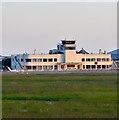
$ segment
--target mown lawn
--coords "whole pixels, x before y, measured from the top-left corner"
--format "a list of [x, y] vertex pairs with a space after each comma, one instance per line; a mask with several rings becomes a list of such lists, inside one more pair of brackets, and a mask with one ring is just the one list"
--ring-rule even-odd
[[98, 74], [60, 74], [52, 75], [30, 74], [26, 75], [22, 74], [9, 74], [3, 75], [2, 79], [3, 97], [2, 95], [3, 103], [2, 102], [3, 107], [2, 110], [3, 118], [117, 118], [117, 74], [102, 74], [96, 73]]

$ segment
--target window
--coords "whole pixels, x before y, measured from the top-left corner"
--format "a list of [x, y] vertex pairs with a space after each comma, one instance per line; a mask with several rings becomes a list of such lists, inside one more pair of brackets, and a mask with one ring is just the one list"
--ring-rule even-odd
[[97, 61], [101, 61], [101, 58], [97, 58]]
[[106, 66], [104, 65], [102, 65], [102, 68], [106, 68]]
[[26, 62], [31, 62], [31, 59], [26, 59]]
[[109, 61], [109, 58], [107, 58], [107, 61]]
[[108, 68], [111, 66], [107, 65], [107, 69]]
[[75, 50], [75, 47], [65, 47], [65, 50]]
[[54, 58], [54, 62], [57, 62], [57, 58]]
[[21, 59], [21, 62], [23, 62], [23, 59]]
[[78, 65], [78, 69], [80, 69], [80, 65]]
[[92, 65], [92, 69], [95, 69], [97, 67], [94, 65]]
[[67, 65], [67, 67], [75, 67], [75, 65]]
[[33, 66], [33, 70], [36, 70], [36, 66]]
[[47, 59], [45, 58], [44, 57], [43, 62], [47, 62]]
[[90, 58], [86, 58], [86, 61], [90, 61]]
[[49, 67], [49, 70], [52, 70], [53, 68], [53, 66], [51, 64]]
[[47, 66], [43, 66], [43, 70], [47, 70]]
[[54, 69], [57, 70], [58, 66], [56, 65], [54, 65]]
[[95, 61], [95, 58], [91, 58], [91, 61]]
[[85, 69], [85, 65], [83, 65], [83, 69]]
[[38, 62], [42, 62], [42, 59], [38, 59]]
[[38, 60], [34, 59], [33, 58], [33, 62], [36, 62]]
[[38, 70], [42, 70], [42, 66], [38, 66]]
[[48, 62], [53, 62], [53, 60], [54, 59], [50, 58], [49, 57]]
[[90, 65], [86, 65], [86, 69], [90, 69]]
[[82, 61], [85, 61], [85, 58], [82, 58]]
[[31, 68], [31, 66], [26, 66], [26, 69], [30, 70]]
[[64, 69], [64, 65], [61, 65], [61, 69]]
[[102, 61], [105, 61], [105, 58], [102, 58]]
[[101, 65], [97, 65], [97, 69], [100, 69], [101, 67]]

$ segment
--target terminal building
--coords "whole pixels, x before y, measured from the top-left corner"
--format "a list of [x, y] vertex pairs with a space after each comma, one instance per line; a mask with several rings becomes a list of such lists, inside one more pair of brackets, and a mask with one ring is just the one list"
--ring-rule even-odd
[[60, 42], [57, 46], [57, 49], [49, 50], [49, 53], [47, 54], [28, 54], [24, 53], [24, 54], [11, 55], [11, 68], [13, 69], [20, 70], [37, 71], [51, 71], [56, 70], [60, 71], [67, 70], [98, 70], [107, 69], [111, 69], [111, 67], [113, 63], [111, 56], [111, 55], [106, 53], [106, 50], [105, 52], [101, 52], [101, 50], [99, 50], [99, 53], [89, 53], [82, 49], [80, 51], [76, 51], [76, 41], [74, 40], [61, 40], [61, 44]]

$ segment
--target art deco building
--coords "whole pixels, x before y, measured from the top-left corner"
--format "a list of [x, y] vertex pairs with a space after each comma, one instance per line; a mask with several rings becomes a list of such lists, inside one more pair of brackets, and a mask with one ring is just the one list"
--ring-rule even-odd
[[76, 51], [76, 47], [75, 40], [62, 40], [60, 44], [57, 45], [57, 49], [49, 50], [49, 53], [47, 54], [22, 54], [12, 55], [11, 58], [11, 65], [12, 69], [16, 69], [20, 70], [22, 69], [30, 71], [42, 71], [65, 70], [95, 70], [110, 69], [113, 63], [111, 56], [111, 55], [106, 53], [106, 51], [102, 53], [101, 50], [100, 50], [98, 54], [94, 54], [90, 53], [87, 52], [83, 49], [79, 51]]

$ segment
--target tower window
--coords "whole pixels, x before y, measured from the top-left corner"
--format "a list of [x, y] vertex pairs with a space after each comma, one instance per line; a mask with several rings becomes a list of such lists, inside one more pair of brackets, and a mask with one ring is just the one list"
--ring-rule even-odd
[[75, 50], [75, 47], [65, 47], [65, 50]]

